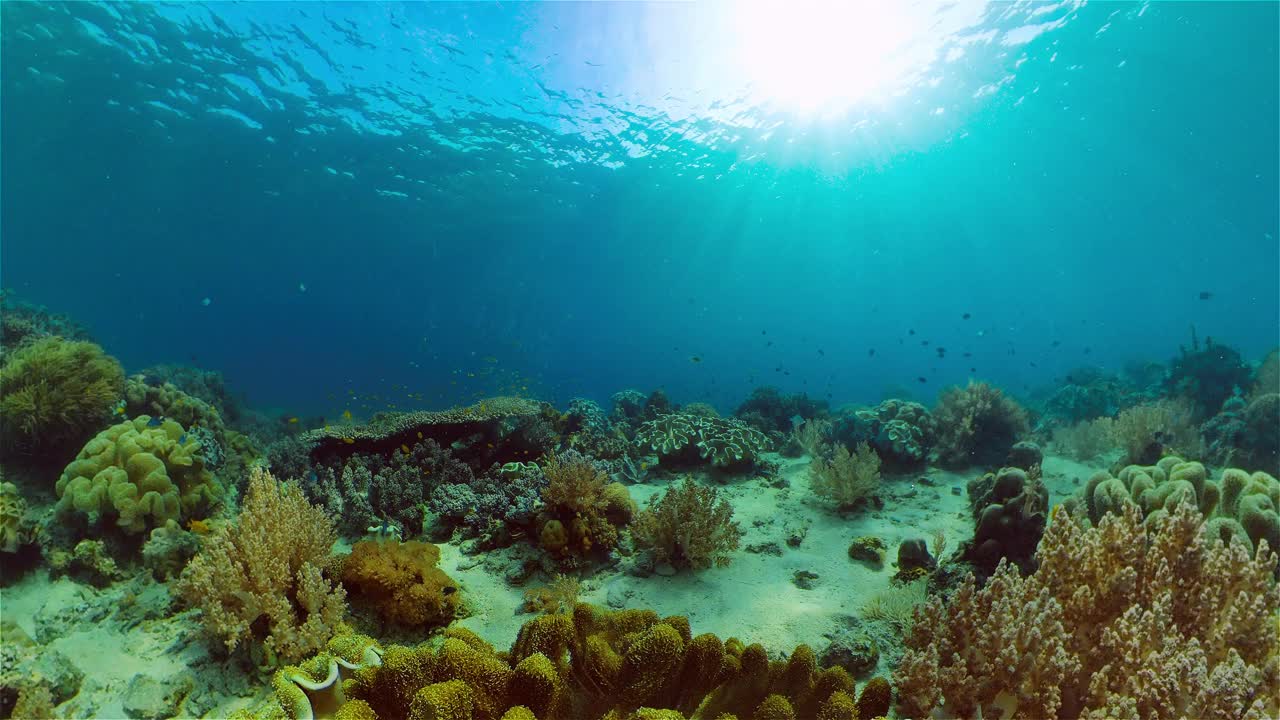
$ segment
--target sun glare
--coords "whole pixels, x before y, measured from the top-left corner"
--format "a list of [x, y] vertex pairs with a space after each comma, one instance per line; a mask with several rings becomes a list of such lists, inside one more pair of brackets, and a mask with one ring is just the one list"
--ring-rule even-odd
[[794, 2], [737, 2], [726, 5], [736, 65], [758, 100], [794, 114], [819, 115], [838, 113], [862, 102], [884, 98], [915, 69], [910, 48], [916, 36], [928, 32], [928, 15], [912, 4], [893, 0], [851, 0], [828, 2], [802, 0]]

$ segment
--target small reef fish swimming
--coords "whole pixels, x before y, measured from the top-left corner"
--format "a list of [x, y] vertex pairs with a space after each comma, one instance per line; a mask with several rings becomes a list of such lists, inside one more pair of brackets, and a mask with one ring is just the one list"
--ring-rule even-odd
[[159, 427], [163, 422], [163, 416], [153, 416], [148, 420], [147, 427]]

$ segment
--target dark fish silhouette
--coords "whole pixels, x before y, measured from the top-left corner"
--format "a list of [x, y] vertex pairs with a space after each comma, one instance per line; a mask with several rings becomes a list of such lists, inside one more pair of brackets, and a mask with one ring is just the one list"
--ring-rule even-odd
[[825, 356], [825, 353], [823, 349], [819, 348], [817, 351], [819, 355], [824, 356]]
[[967, 312], [962, 315], [962, 319], [967, 320], [971, 318], [971, 314]]
[[876, 351], [874, 348], [870, 348], [868, 352], [868, 356], [870, 357], [874, 357], [876, 353]]
[[1090, 354], [1091, 352], [1091, 347], [1086, 347], [1083, 352], [1085, 353], [1083, 354]]
[[1060, 341], [1056, 340], [1054, 340], [1051, 344], [1052, 347], [1057, 347], [1061, 345]]
[[918, 382], [922, 384], [927, 383], [927, 379], [922, 376], [917, 377]]
[[915, 333], [914, 329], [909, 329], [909, 335], [914, 335], [917, 333]]
[[971, 357], [971, 352], [964, 352], [962, 356], [966, 358]]
[[1213, 293], [1208, 291], [1201, 291], [1199, 294], [1199, 300], [1209, 300], [1213, 298]]
[[926, 340], [922, 340], [921, 342], [921, 346], [928, 346], [930, 343], [930, 341]]

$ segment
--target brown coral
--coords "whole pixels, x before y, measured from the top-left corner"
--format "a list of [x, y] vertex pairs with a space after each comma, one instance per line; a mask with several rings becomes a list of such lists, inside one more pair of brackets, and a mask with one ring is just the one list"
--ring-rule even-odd
[[907, 716], [989, 717], [996, 710], [1008, 717], [1277, 717], [1280, 682], [1276, 616], [1280, 609], [1280, 593], [1271, 575], [1278, 560], [1264, 544], [1251, 559], [1242, 543], [1225, 544], [1203, 536], [1203, 521], [1195, 507], [1184, 503], [1154, 528], [1147, 527], [1135, 505], [1103, 519], [1097, 529], [1081, 525], [1060, 511], [1050, 524], [1037, 553], [1038, 571], [1022, 579], [1012, 565], [1003, 562], [987, 586], [979, 591], [969, 578], [946, 605], [935, 599], [919, 614], [894, 680], [900, 695], [900, 713]]
[[458, 610], [460, 593], [456, 582], [437, 567], [440, 556], [439, 548], [433, 544], [417, 541], [403, 542], [391, 541], [364, 541], [357, 543], [342, 564], [341, 579], [351, 599], [372, 606], [385, 621], [411, 627], [445, 625], [455, 618]]
[[970, 381], [966, 388], [953, 387], [943, 391], [933, 412], [939, 431], [937, 449], [940, 463], [953, 467], [967, 467], [975, 465], [995, 466], [1001, 463], [1009, 449], [1028, 429], [1027, 414], [1021, 406], [998, 389], [984, 382]]
[[697, 570], [727, 566], [731, 560], [727, 554], [737, 549], [742, 534], [737, 524], [732, 521], [733, 509], [728, 501], [720, 497], [715, 489], [698, 485], [687, 477], [683, 483], [671, 488], [658, 499], [651, 499], [648, 508], [640, 513], [632, 528], [632, 533], [638, 547], [653, 549], [656, 562]]
[[324, 577], [323, 570], [330, 565], [329, 553], [338, 536], [324, 511], [309, 504], [297, 486], [280, 484], [264, 468], [252, 468], [246, 497], [237, 523], [219, 528], [208, 540], [203, 550], [188, 564], [176, 586], [177, 593], [188, 603], [202, 609], [205, 629], [224, 640], [229, 651], [243, 643], [260, 644], [269, 662], [276, 658], [293, 662], [322, 648], [346, 613], [345, 592]]
[[858, 444], [853, 454], [844, 446], [837, 447], [831, 459], [816, 459], [809, 465], [810, 483], [815, 494], [836, 504], [841, 509], [851, 508], [859, 501], [876, 493], [881, 481], [879, 456], [866, 442]]
[[1139, 405], [1123, 410], [1112, 424], [1112, 431], [1115, 443], [1124, 450], [1124, 463], [1153, 464], [1166, 454], [1173, 452], [1188, 454], [1193, 457], [1201, 456], [1201, 441], [1190, 403], [1184, 399], [1161, 401]]
[[610, 550], [617, 545], [620, 528], [631, 522], [636, 508], [625, 486], [610, 482], [607, 473], [584, 456], [573, 452], [548, 458], [542, 469], [548, 481], [542, 495], [546, 507], [536, 520], [538, 533], [544, 547], [560, 556], [585, 557]]

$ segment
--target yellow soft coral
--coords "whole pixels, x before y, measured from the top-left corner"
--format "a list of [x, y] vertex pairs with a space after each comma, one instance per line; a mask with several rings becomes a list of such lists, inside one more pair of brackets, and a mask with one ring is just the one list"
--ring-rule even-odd
[[295, 661], [324, 647], [346, 612], [345, 591], [322, 575], [337, 535], [325, 511], [309, 504], [297, 486], [280, 484], [265, 470], [256, 466], [251, 473], [243, 508], [236, 524], [219, 528], [183, 572], [175, 590], [185, 601], [203, 610], [202, 622], [211, 633], [222, 638], [230, 651], [245, 641], [260, 643], [268, 658]]
[[1280, 594], [1272, 575], [1278, 561], [1263, 540], [1251, 559], [1242, 542], [1226, 544], [1205, 536], [1203, 519], [1189, 502], [1157, 522], [1145, 524], [1136, 503], [1103, 518], [1097, 528], [1082, 526], [1064, 512], [1057, 513], [1039, 546], [1037, 572], [1023, 579], [1011, 565], [1002, 564], [982, 591], [969, 578], [945, 605], [935, 599], [919, 614], [895, 677], [903, 716], [975, 717], [994, 704], [1017, 717], [1276, 717], [1280, 709], [1280, 661], [1276, 631]]
[[139, 533], [149, 528], [165, 526], [165, 522], [204, 517], [220, 499], [222, 491], [198, 454], [199, 445], [188, 438], [182, 427], [171, 420], [157, 421], [145, 415], [107, 428], [87, 443], [75, 459], [64, 470], [56, 485], [61, 511], [73, 510], [115, 519], [118, 526], [129, 533]]
[[411, 627], [417, 627], [448, 624], [457, 613], [459, 602], [458, 584], [436, 566], [441, 555], [437, 546], [420, 541], [402, 542], [392, 541], [363, 541], [356, 544], [342, 564], [341, 578], [352, 599], [371, 605], [385, 621]]

